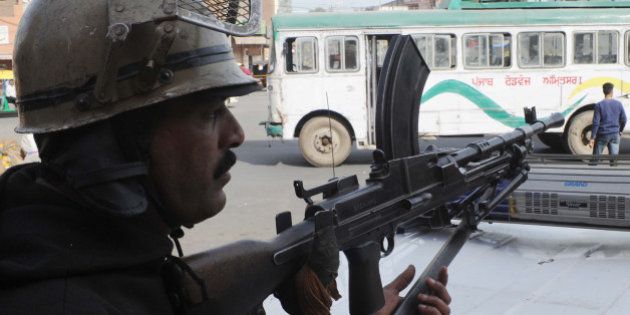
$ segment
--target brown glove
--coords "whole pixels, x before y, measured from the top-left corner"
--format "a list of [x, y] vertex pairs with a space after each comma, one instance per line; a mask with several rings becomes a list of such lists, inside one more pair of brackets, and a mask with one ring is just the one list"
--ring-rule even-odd
[[337, 289], [336, 282], [337, 273], [339, 266], [339, 251], [336, 239], [332, 213], [323, 211], [316, 214], [314, 238], [312, 250], [306, 262], [293, 278], [289, 280], [278, 289], [275, 294], [281, 302], [283, 307], [289, 314], [320, 315], [330, 314], [330, 309], [333, 299], [337, 300], [341, 297]]

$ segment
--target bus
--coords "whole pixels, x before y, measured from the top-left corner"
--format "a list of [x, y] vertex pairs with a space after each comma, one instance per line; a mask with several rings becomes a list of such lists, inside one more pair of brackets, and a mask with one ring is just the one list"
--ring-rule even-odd
[[554, 2], [472, 2], [464, 0], [446, 2], [446, 8], [420, 11], [392, 11], [280, 15], [273, 18], [272, 57], [268, 76], [269, 118], [265, 123], [268, 136], [297, 139], [303, 156], [311, 164], [317, 166], [339, 165], [348, 157], [354, 144], [357, 148], [375, 148], [374, 127], [377, 85], [388, 44], [392, 37], [399, 34], [411, 35], [431, 71], [420, 102], [419, 137], [482, 135], [503, 133], [524, 124], [522, 108], [536, 106], [539, 116], [560, 111], [566, 118], [565, 125], [540, 136], [540, 140], [548, 146], [560, 148], [574, 154], [591, 154], [589, 143], [594, 105], [603, 98], [602, 86], [606, 81], [615, 84], [615, 95], [629, 111], [630, 101], [630, 2], [586, 1]]

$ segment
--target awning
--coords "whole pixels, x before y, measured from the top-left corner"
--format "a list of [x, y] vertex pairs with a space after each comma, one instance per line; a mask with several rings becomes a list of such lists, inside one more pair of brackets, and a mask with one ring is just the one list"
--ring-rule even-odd
[[250, 36], [248, 37], [234, 37], [235, 44], [240, 45], [267, 45], [269, 40], [265, 37], [261, 36]]
[[0, 79], [5, 80], [10, 79], [14, 79], [13, 72], [12, 70], [0, 70]]

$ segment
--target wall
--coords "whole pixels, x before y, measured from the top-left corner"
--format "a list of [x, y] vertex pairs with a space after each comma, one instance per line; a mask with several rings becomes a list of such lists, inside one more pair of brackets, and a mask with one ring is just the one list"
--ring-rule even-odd
[[0, 69], [12, 69], [12, 57], [14, 41], [18, 23], [23, 13], [25, 5], [22, 1], [16, 1], [0, 0]]

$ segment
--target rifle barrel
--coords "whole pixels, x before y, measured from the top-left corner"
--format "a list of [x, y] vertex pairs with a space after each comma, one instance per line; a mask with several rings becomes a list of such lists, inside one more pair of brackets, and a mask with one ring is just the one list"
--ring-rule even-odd
[[562, 126], [564, 123], [564, 117], [558, 113], [553, 113], [551, 116], [541, 119], [530, 125], [525, 125], [517, 128], [513, 131], [494, 137], [469, 144], [466, 148], [454, 152], [450, 155], [456, 160], [459, 165], [465, 164], [475, 159], [478, 159], [480, 153], [484, 154], [488, 154], [500, 148], [504, 148], [506, 144], [511, 144], [523, 141], [535, 134], [541, 133], [549, 128], [558, 127]]

